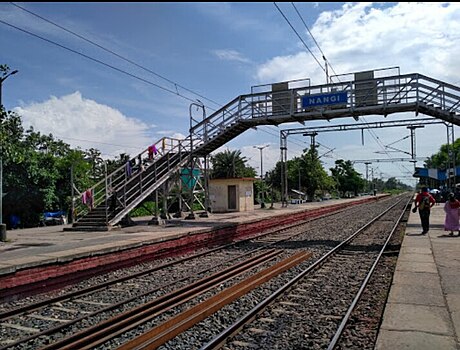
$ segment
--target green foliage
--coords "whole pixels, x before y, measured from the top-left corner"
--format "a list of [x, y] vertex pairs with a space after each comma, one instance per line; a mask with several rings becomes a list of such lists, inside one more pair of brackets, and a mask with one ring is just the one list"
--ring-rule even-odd
[[347, 192], [352, 193], [356, 196], [358, 195], [358, 192], [362, 191], [365, 187], [365, 181], [357, 171], [353, 167], [351, 161], [345, 161], [340, 159], [335, 162], [335, 167], [330, 169], [333, 176], [337, 184], [337, 188], [341, 193], [343, 197]]
[[303, 185], [304, 190], [307, 194], [309, 199], [313, 199], [317, 191], [322, 192], [323, 190], [327, 190], [331, 188], [332, 183], [322, 165], [319, 160], [317, 152], [315, 148], [311, 148], [304, 152], [299, 160], [299, 164], [301, 173], [301, 178]]
[[[288, 188], [292, 189], [296, 189], [306, 193], [311, 200], [316, 196], [321, 196], [325, 192], [329, 192], [334, 188], [335, 184], [334, 180], [326, 173], [319, 159], [316, 149], [306, 149], [302, 155], [286, 162]], [[277, 162], [277, 163], [272, 171], [268, 172], [266, 180], [269, 185], [272, 186], [280, 193], [282, 180], [281, 171], [281, 162]]]
[[412, 191], [412, 187], [401, 182], [395, 178], [391, 177], [386, 182], [381, 179], [376, 178], [369, 182], [367, 186], [366, 186], [370, 192], [371, 191], [375, 188], [378, 192], [397, 193], [408, 191]]
[[446, 144], [441, 145], [440, 149], [437, 153], [432, 155], [426, 160], [425, 165], [428, 168], [435, 168], [445, 170], [454, 164], [449, 164], [450, 162], [449, 151], [453, 151], [448, 148], [453, 148], [454, 160], [456, 165], [460, 164], [460, 139], [456, 139], [451, 147]]
[[71, 149], [69, 145], [59, 140], [54, 139], [53, 135], [43, 135], [32, 128], [24, 130], [20, 116], [15, 113], [1, 109], [1, 123], [0, 136], [2, 143], [3, 181], [3, 214], [4, 220], [8, 225], [10, 214], [19, 216], [24, 227], [37, 226], [44, 211], [54, 211], [63, 210], [69, 212], [71, 201], [71, 169], [73, 169], [76, 188], [84, 189], [89, 187], [94, 183], [88, 175], [90, 166], [84, 159], [84, 151]]
[[133, 217], [150, 216], [154, 215], [156, 208], [156, 203], [152, 201], [145, 201], [139, 206], [130, 212], [129, 216]]
[[211, 178], [227, 178], [250, 177], [255, 177], [256, 175], [255, 169], [251, 167], [246, 165], [247, 161], [245, 157], [241, 156], [241, 151], [237, 150], [233, 151], [226, 150], [226, 151], [215, 154], [211, 159], [212, 167]]
[[2, 76], [3, 77], [4, 77], [9, 73], [10, 69], [10, 67], [8, 65], [4, 64], [0, 64], [0, 72]]

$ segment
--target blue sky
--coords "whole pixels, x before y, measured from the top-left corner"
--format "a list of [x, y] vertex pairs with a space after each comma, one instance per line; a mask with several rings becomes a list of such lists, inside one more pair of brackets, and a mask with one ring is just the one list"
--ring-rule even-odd
[[[105, 157], [114, 157], [123, 151], [134, 155], [163, 136], [184, 137], [188, 135], [190, 102], [199, 99], [205, 103], [207, 115], [239, 95], [249, 93], [252, 86], [309, 77], [312, 85], [324, 84], [326, 75], [272, 2], [236, 3], [89, 3], [41, 3], [0, 3], [0, 62], [20, 71], [3, 83], [3, 104], [23, 116], [24, 124], [44, 133], [50, 133], [75, 147], [100, 149]], [[399, 66], [401, 74], [419, 73], [450, 83], [460, 85], [460, 3], [310, 3], [294, 3], [336, 74]], [[320, 154], [335, 150], [322, 158], [326, 169], [332, 167], [336, 159], [407, 158], [407, 154], [400, 152], [383, 153], [384, 144], [410, 153], [409, 131], [405, 128], [387, 128], [365, 132], [365, 144], [361, 145], [361, 132], [322, 133], [316, 137]], [[254, 146], [270, 145], [263, 150], [264, 172], [270, 170], [280, 158], [279, 129], [301, 128], [302, 124], [285, 124], [278, 127], [268, 126], [248, 131], [227, 144], [222, 148], [239, 149], [259, 173], [260, 153]], [[437, 152], [441, 144], [446, 143], [446, 128], [442, 125], [432, 125], [416, 131], [417, 156], [425, 157]], [[322, 64], [321, 53], [290, 2], [276, 3], [317, 58]], [[412, 163], [375, 163], [371, 165], [375, 176], [394, 177], [413, 185], [411, 177]], [[299, 135], [288, 138], [288, 158], [298, 156], [311, 140]], [[133, 65], [25, 11], [19, 6], [138, 64]], [[415, 118], [414, 112], [388, 116], [387, 120]], [[89, 59], [40, 39], [37, 35], [94, 59]], [[341, 118], [330, 125], [355, 123], [353, 118]], [[381, 121], [384, 117], [370, 116], [359, 122]], [[325, 126], [328, 122], [310, 122], [305, 126]], [[365, 164], [356, 164], [356, 169], [364, 175]], [[94, 61], [100, 61], [116, 69], [110, 68]]]

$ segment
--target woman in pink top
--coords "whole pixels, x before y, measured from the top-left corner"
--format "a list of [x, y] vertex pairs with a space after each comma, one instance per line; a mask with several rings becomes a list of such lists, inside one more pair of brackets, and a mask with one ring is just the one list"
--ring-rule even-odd
[[453, 237], [453, 231], [458, 231], [460, 236], [459, 212], [460, 202], [455, 198], [454, 193], [450, 193], [444, 207], [444, 210], [446, 214], [444, 225], [444, 231], [450, 231], [449, 235]]

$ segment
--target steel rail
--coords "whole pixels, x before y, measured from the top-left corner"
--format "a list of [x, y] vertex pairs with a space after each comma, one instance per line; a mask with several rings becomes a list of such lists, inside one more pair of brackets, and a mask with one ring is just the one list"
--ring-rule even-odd
[[[89, 313], [65, 323], [42, 331], [23, 338], [19, 339], [12, 343], [0, 347], [0, 350], [6, 350], [12, 347], [49, 334], [56, 333], [71, 325], [79, 322], [87, 318], [93, 317], [104, 312], [108, 312], [125, 304], [136, 301], [136, 299], [147, 296], [165, 288], [169, 287], [180, 282], [184, 282], [191, 277], [189, 276], [183, 278], [167, 284], [158, 287], [113, 304], [96, 311]], [[261, 247], [250, 252], [237, 256], [225, 261], [226, 262], [213, 266], [213, 267], [200, 270], [195, 275], [203, 274], [217, 267], [225, 265], [225, 264], [252, 254], [265, 248]], [[58, 297], [38, 303], [41, 306], [48, 306], [59, 301], [65, 300], [70, 298], [64, 298]], [[187, 258], [179, 261], [165, 264], [152, 269], [152, 273], [159, 268], [165, 267], [186, 261], [191, 259]], [[113, 281], [126, 280], [124, 277], [119, 279], [109, 281], [111, 285], [115, 283]], [[75, 296], [73, 292], [71, 297], [77, 296], [81, 296], [78, 290]], [[106, 283], [102, 283], [103, 287], [100, 289], [107, 287]], [[200, 256], [210, 252], [208, 252], [197, 254]], [[31, 311], [40, 308], [38, 307], [34, 307]], [[218, 250], [221, 248], [216, 248], [211, 251]], [[93, 289], [93, 287], [85, 289]], [[8, 319], [12, 319], [11, 315]], [[143, 275], [141, 272], [139, 275]], [[69, 296], [67, 293], [65, 296]]]
[[42, 348], [42, 350], [52, 350], [56, 349], [67, 350], [71, 349], [80, 350], [94, 347], [103, 343], [148, 321], [162, 313], [187, 301], [249, 270], [278, 256], [283, 251], [272, 249], [202, 279], [189, 285], [182, 287], [142, 305], [90, 327], [61, 340]]
[[[19, 307], [8, 311], [0, 312], [0, 322], [10, 317], [32, 311], [52, 303], [60, 302], [69, 298], [73, 298], [79, 296], [95, 291], [100, 290], [113, 284], [115, 284], [150, 273], [154, 272], [160, 269], [168, 267], [196, 258], [239, 244], [268, 235], [295, 227], [305, 225], [306, 223], [340, 213], [347, 210], [352, 206], [360, 204], [349, 203], [352, 204], [344, 209], [332, 210], [337, 208], [335, 205], [330, 207], [319, 208], [313, 211], [312, 214], [319, 213], [319, 215], [314, 217], [308, 218], [306, 220], [292, 224], [283, 225], [282, 228], [276, 229], [272, 231], [264, 232], [248, 238], [243, 239], [226, 244], [179, 260], [160, 265], [151, 269], [127, 276], [114, 279], [89, 287], [73, 292], [62, 295], [49, 299], [31, 304]], [[43, 289], [43, 286], [39, 286], [36, 291]]]
[[131, 350], [154, 349], [183, 332], [212, 314], [221, 308], [274, 277], [311, 257], [313, 253], [303, 251], [292, 256], [252, 276], [233, 286], [226, 289], [218, 294], [182, 313], [136, 338], [128, 342], [117, 348], [119, 350]]
[[226, 340], [228, 338], [240, 330], [243, 326], [251, 321], [270, 304], [283, 294], [300, 280], [302, 279], [312, 271], [320, 266], [335, 253], [345, 245], [355, 238], [359, 234], [378, 220], [393, 208], [400, 203], [402, 199], [399, 199], [398, 201], [360, 228], [339, 244], [298, 275], [292, 279], [257, 305], [243, 316], [198, 350], [207, 350], [219, 348]]
[[333, 350], [341, 336], [350, 317], [361, 297], [381, 258], [389, 242], [393, 236], [395, 231], [399, 226], [404, 215], [408, 211], [408, 206], [412, 200], [412, 198], [410, 198], [392, 229], [389, 235], [379, 253], [362, 284], [350, 306], [347, 311], [331, 341], [327, 349], [329, 350]]
[[[103, 289], [112, 285], [149, 274], [159, 270], [203, 256], [215, 251], [225, 248], [226, 247], [218, 247], [208, 251], [196, 254], [192, 256], [186, 257], [179, 260], [166, 263], [147, 270], [132, 274], [128, 276], [117, 278], [72, 292], [42, 301], [27, 305], [3, 312], [0, 313], [0, 321], [3, 321], [9, 317], [18, 315], [35, 310], [43, 306], [62, 301]], [[234, 243], [230, 243], [229, 245], [236, 244]]]

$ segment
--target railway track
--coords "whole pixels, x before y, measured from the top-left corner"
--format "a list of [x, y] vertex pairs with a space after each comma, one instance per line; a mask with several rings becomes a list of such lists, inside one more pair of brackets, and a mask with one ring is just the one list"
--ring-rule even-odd
[[[123, 305], [132, 303], [139, 299], [146, 302], [161, 295], [183, 283], [200, 278], [201, 275], [223, 268], [227, 265], [251, 255], [262, 249], [294, 237], [300, 233], [293, 233], [293, 228], [302, 233], [302, 227], [315, 220], [321, 219], [348, 210], [345, 209], [335, 213], [331, 213], [326, 210], [315, 217], [305, 222], [292, 224], [243, 240], [212, 249], [206, 249], [199, 253], [160, 264], [148, 269], [142, 269], [138, 272], [127, 274], [66, 293], [51, 297], [46, 297], [40, 301], [29, 303], [0, 312], [0, 350], [6, 349], [58, 332], [67, 327], [90, 318], [123, 308]], [[258, 247], [248, 251], [235, 249], [246, 244], [253, 244], [257, 242]], [[213, 267], [204, 269], [198, 268], [203, 265]], [[177, 278], [179, 274], [187, 277]], [[193, 261], [199, 259], [199, 264]], [[164, 283], [158, 285], [159, 280]], [[150, 288], [154, 284], [157, 288]]]
[[[277, 248], [277, 253], [270, 259], [261, 264], [254, 273], [259, 273], [273, 264], [277, 264], [286, 259], [294, 253], [304, 249], [292, 249], [296, 242], [305, 240], [301, 236], [311, 236], [310, 229], [321, 221], [353, 215], [348, 208], [340, 213], [329, 214], [322, 218], [289, 227], [239, 242], [198, 254], [192, 257], [158, 265], [155, 269], [161, 272], [151, 279], [144, 276], [148, 275], [144, 270], [133, 279], [124, 276], [122, 281], [110, 281], [100, 289], [93, 286], [86, 291], [80, 290], [70, 297], [60, 296], [56, 299], [33, 304], [6, 311], [0, 315], [0, 332], [3, 343], [1, 349], [8, 349], [31, 348], [41, 348], [49, 343], [49, 349], [65, 348], [70, 344], [69, 339], [78, 334], [77, 338], [81, 338], [81, 329], [73, 327], [79, 323], [101, 324], [114, 318], [113, 314], [123, 314], [150, 303], [154, 304], [166, 296], [170, 298], [168, 293], [175, 293], [182, 288], [188, 291], [194, 283], [203, 283], [203, 279], [223, 271], [235, 269], [232, 265], [250, 261], [257, 258], [271, 249]], [[146, 286], [153, 284], [153, 280], [167, 281], [169, 276], [174, 280], [168, 288], [163, 284], [145, 293]], [[216, 282], [217, 289], [211, 294], [216, 295], [225, 286], [239, 283], [235, 277], [232, 281]], [[35, 326], [29, 327], [24, 319], [31, 317], [42, 321], [45, 326], [41, 329]], [[89, 300], [83, 302], [84, 306], [68, 305], [66, 300], [81, 302], [84, 296], [89, 296]], [[185, 299], [183, 309], [189, 309], [193, 306], [188, 301], [192, 297]], [[325, 253], [323, 247], [310, 253], [318, 256]], [[183, 264], [182, 280], [177, 278], [180, 264]], [[109, 345], [109, 349], [119, 345], [117, 340]], [[131, 291], [127, 296], [120, 297], [126, 290]], [[214, 268], [207, 269], [197, 268], [210, 265]], [[205, 291], [210, 298], [209, 289], [204, 288], [201, 293]], [[150, 327], [160, 321], [156, 320], [150, 323]], [[81, 344], [77, 343], [76, 349], [82, 349]], [[59, 316], [59, 311], [65, 312], [65, 316]], [[102, 295], [92, 294], [97, 290]], [[114, 331], [108, 331], [112, 335], [116, 335]], [[243, 280], [249, 276], [240, 276]], [[96, 348], [97, 344], [87, 348]], [[166, 320], [171, 315], [164, 315]], [[5, 333], [10, 338], [4, 338]], [[131, 333], [143, 332], [138, 330]], [[172, 313], [180, 313], [180, 310]], [[70, 334], [67, 338], [64, 334]], [[68, 330], [71, 325], [72, 331]]]
[[[386, 248], [404, 215], [407, 214], [408, 202], [402, 199], [386, 212], [355, 233], [347, 240], [341, 243], [308, 268], [263, 300], [255, 307], [199, 349], [202, 350], [225, 348], [235, 349], [256, 347], [264, 344], [263, 348], [282, 348], [335, 349], [343, 332]], [[391, 211], [398, 213], [397, 220], [390, 220], [396, 216]], [[146, 346], [135, 349], [150, 349]]]

